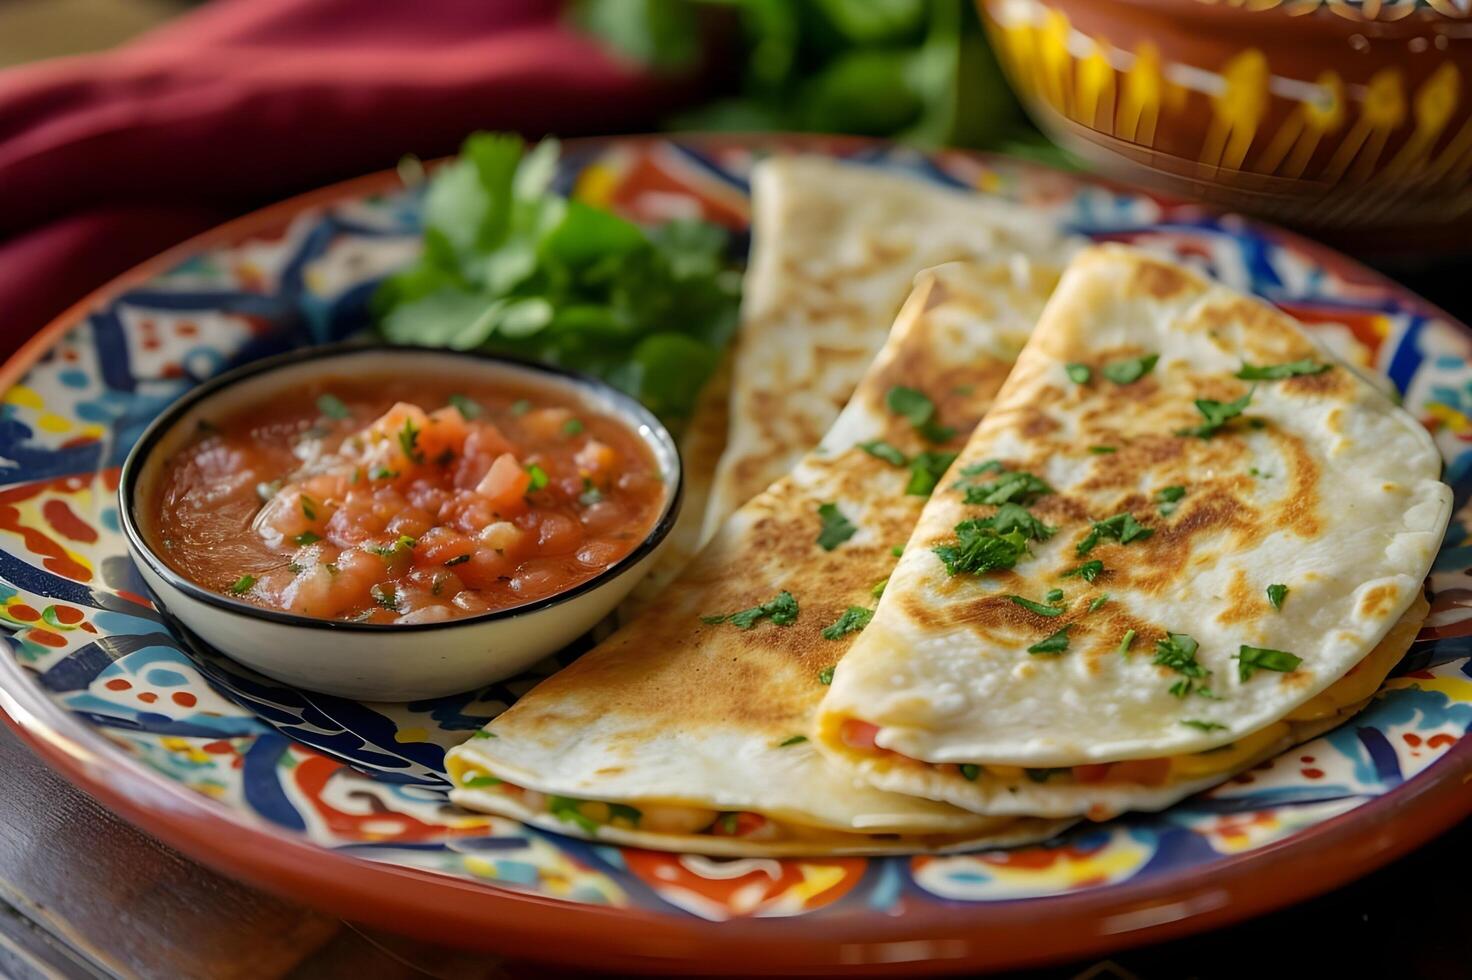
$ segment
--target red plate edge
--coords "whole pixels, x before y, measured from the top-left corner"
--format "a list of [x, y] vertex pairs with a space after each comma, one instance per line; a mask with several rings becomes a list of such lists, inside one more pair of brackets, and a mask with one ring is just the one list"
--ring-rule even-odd
[[[237, 819], [230, 810], [146, 768], [45, 698], [7, 659], [0, 674], [16, 683], [0, 687], [0, 712], [11, 729], [54, 769], [138, 828], [214, 870], [343, 917], [434, 942], [587, 968], [688, 973], [848, 973], [869, 975], [1014, 968], [1062, 961], [1220, 927], [1304, 900], [1371, 872], [1448, 829], [1472, 810], [1472, 751], [1452, 752], [1394, 791], [1283, 840], [1220, 861], [1212, 878], [1181, 872], [1070, 895], [1014, 900], [979, 907], [960, 902], [927, 910], [918, 923], [876, 913], [843, 923], [801, 917], [705, 921], [675, 911], [668, 915], [571, 903], [414, 869], [378, 863], [331, 851], [285, 831]], [[0, 391], [11, 386], [93, 307], [202, 249], [234, 243], [284, 225], [304, 209], [392, 188], [398, 175], [385, 171], [321, 188], [242, 216], [177, 245], [109, 282], [61, 313], [0, 367]], [[573, 147], [644, 138], [670, 138], [747, 145], [754, 139], [815, 148], [882, 143], [858, 137], [750, 134], [602, 137], [566, 141]], [[1387, 278], [1317, 243], [1255, 221], [1254, 225], [1364, 281], [1413, 296]], [[1458, 322], [1417, 296], [1422, 311]], [[846, 938], [861, 923], [863, 940]], [[1083, 174], [1088, 183], [1121, 186]]]

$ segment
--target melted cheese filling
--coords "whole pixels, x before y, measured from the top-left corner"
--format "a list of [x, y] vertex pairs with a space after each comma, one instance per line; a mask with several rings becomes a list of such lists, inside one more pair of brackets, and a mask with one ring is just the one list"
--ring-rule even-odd
[[[517, 800], [518, 808], [550, 815], [593, 838], [602, 825], [652, 834], [681, 837], [713, 836], [763, 842], [792, 841], [851, 846], [857, 842], [909, 840], [922, 841], [931, 846], [961, 843], [974, 837], [977, 832], [920, 834], [868, 833], [807, 825], [751, 811], [721, 811], [687, 804], [652, 801], [613, 803], [545, 794], [504, 781], [484, 768], [454, 756], [446, 761], [451, 780], [458, 788], [485, 791]], [[996, 828], [1013, 822], [1012, 818], [997, 819]]]

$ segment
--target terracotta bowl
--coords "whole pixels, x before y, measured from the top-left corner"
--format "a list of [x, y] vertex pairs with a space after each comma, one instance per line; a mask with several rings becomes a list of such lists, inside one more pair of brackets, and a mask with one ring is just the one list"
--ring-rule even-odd
[[1459, 0], [976, 0], [999, 58], [1036, 121], [1064, 146], [1103, 170], [1124, 179], [1286, 222], [1357, 235], [1412, 230], [1452, 241], [1472, 223], [1472, 20]]

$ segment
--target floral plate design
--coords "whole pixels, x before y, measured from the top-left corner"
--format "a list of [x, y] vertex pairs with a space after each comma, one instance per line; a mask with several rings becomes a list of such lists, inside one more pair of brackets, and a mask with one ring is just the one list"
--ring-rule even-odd
[[387, 173], [336, 186], [244, 218], [170, 252], [85, 301], [37, 337], [0, 372], [0, 619], [12, 630], [0, 643], [0, 705], [12, 726], [66, 775], [144, 829], [216, 868], [345, 915], [441, 941], [608, 968], [722, 972], [995, 968], [1083, 954], [1216, 925], [1327, 889], [1420, 843], [1472, 810], [1472, 508], [1472, 331], [1335, 253], [1242, 220], [1016, 161], [954, 151], [931, 155], [857, 139], [771, 136], [575, 141], [565, 148], [561, 189], [646, 221], [693, 214], [728, 225], [746, 242], [748, 171], [769, 152], [821, 152], [1023, 201], [1036, 217], [1099, 240], [1125, 241], [1175, 255], [1296, 315], [1347, 360], [1385, 377], [1437, 437], [1460, 506], [1432, 575], [1433, 612], [1417, 642], [1369, 709], [1344, 726], [1165, 812], [1082, 826], [1043, 846], [945, 856], [724, 860], [591, 844], [450, 806], [443, 756], [558, 664], [473, 693], [404, 705], [364, 704], [293, 689], [250, 672], [167, 626], [148, 600], [118, 530], [117, 467], [142, 428], [169, 401], [220, 371], [260, 357], [360, 333], [373, 283], [416, 251], [419, 195]]

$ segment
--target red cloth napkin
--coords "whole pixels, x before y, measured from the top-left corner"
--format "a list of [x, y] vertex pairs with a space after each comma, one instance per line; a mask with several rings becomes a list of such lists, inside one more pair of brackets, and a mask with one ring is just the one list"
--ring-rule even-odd
[[560, 134], [643, 129], [672, 105], [677, 89], [618, 64], [564, 23], [553, 0], [217, 0], [127, 45], [103, 54], [54, 60], [0, 72], [0, 357], [6, 356], [66, 306], [119, 272], [199, 230], [272, 200], [331, 181], [387, 167], [408, 151], [430, 157], [452, 152], [464, 135], [477, 127]]

